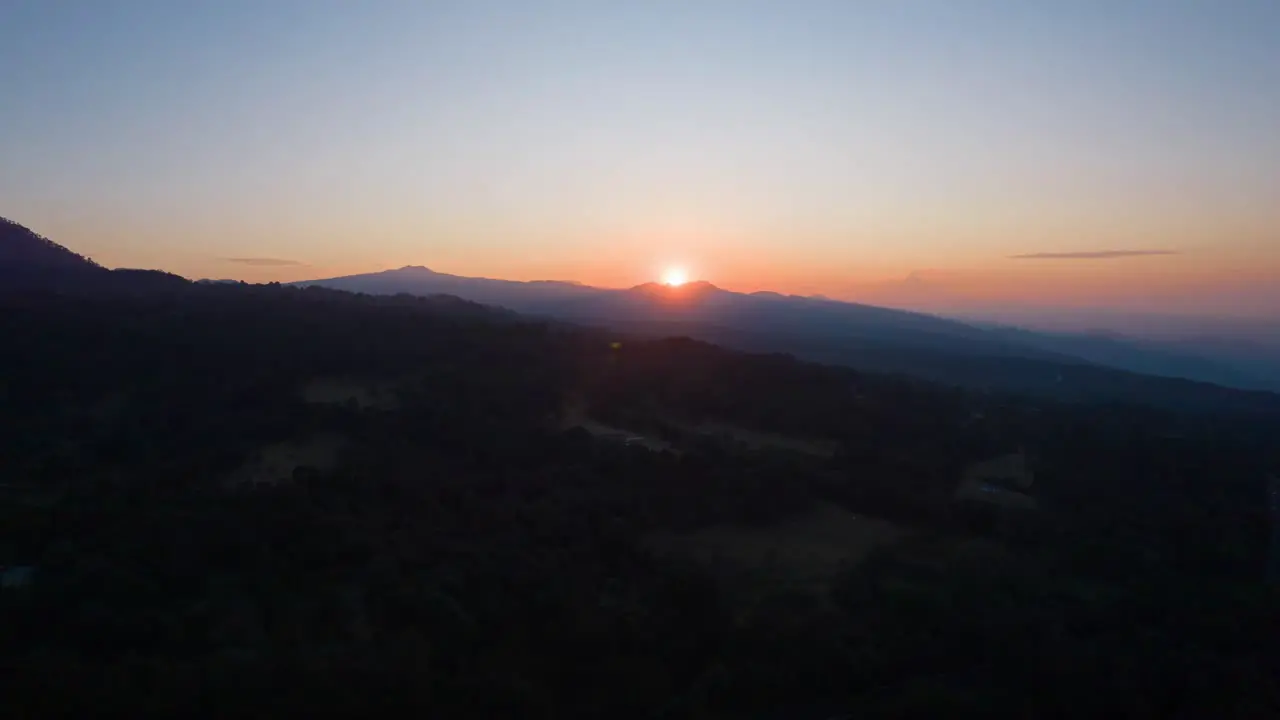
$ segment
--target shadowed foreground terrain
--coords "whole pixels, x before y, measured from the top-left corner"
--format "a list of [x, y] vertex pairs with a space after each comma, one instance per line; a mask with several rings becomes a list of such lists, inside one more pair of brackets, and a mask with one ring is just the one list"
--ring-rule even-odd
[[[202, 710], [218, 714], [437, 712], [446, 717], [898, 717], [976, 712], [1008, 716], [1261, 717], [1277, 710], [1276, 595], [1264, 582], [1268, 533], [1264, 479], [1277, 468], [1274, 416], [1176, 413], [1134, 406], [1051, 403], [731, 351], [686, 339], [648, 340], [534, 321], [451, 298], [374, 297], [278, 286], [188, 285], [160, 290], [0, 291], [0, 567], [0, 655], [7, 711], [92, 713]], [[1031, 469], [1013, 490], [1035, 499], [1016, 508], [956, 490], [986, 461], [1016, 452]]]

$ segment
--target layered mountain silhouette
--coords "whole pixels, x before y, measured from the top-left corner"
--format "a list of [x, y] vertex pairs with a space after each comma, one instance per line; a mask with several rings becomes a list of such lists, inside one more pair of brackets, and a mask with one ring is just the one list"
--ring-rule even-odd
[[[1217, 381], [1236, 380], [1239, 386], [1263, 389], [1221, 369], [1152, 349], [1102, 352], [1094, 344], [1065, 337], [975, 325], [916, 312], [769, 292], [736, 293], [702, 281], [677, 286], [649, 283], [625, 289], [598, 288], [561, 281], [522, 282], [458, 276], [412, 266], [382, 272], [294, 283], [371, 294], [456, 295], [465, 299], [560, 321], [608, 327], [633, 334], [653, 336], [688, 336], [756, 352], [788, 352], [805, 359], [983, 389], [1036, 393], [1062, 399], [1110, 399], [1146, 402], [1157, 399], [1145, 385], [1151, 378], [1112, 369], [1117, 368], [1160, 375]], [[1194, 397], [1199, 391], [1180, 388], [1170, 398]]]
[[[447, 295], [553, 321], [604, 327], [632, 336], [687, 336], [749, 351], [790, 353], [800, 358], [993, 391], [1025, 392], [1058, 399], [1123, 401], [1189, 408], [1240, 409], [1279, 409], [1275, 395], [1232, 391], [1211, 385], [1115, 370], [1127, 363], [1131, 370], [1220, 382], [1233, 380], [1231, 376], [1149, 350], [1137, 356], [1118, 339], [1102, 347], [1068, 338], [995, 327], [982, 327], [921, 313], [771, 292], [737, 293], [700, 281], [676, 286], [648, 283], [625, 289], [596, 288], [572, 282], [550, 281], [521, 282], [458, 276], [414, 266], [376, 273], [293, 283], [375, 295]], [[0, 219], [0, 293], [28, 290], [85, 293], [110, 291], [144, 295], [232, 288], [227, 282], [193, 283], [170, 273], [152, 270], [108, 269], [13, 221]]]
[[1073, 358], [1012, 342], [999, 335], [959, 322], [907, 311], [766, 292], [750, 294], [732, 292], [703, 281], [674, 286], [650, 282], [627, 289], [609, 289], [555, 281], [521, 282], [459, 276], [435, 272], [418, 265], [395, 270], [295, 283], [372, 294], [455, 294], [468, 300], [505, 307], [522, 313], [546, 316], [564, 320], [597, 322], [634, 328], [651, 325], [666, 332], [683, 323], [704, 330], [709, 326], [795, 338], [818, 336], [842, 342], [883, 343], [968, 352], [977, 355], [1029, 357], [1065, 361]]

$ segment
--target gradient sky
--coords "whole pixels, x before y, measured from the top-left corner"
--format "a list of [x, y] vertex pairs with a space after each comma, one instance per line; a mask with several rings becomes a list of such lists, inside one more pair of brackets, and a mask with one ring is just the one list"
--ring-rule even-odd
[[427, 0], [0, 0], [0, 212], [110, 266], [160, 267], [189, 276], [290, 280], [421, 264], [440, 271], [520, 279], [553, 278], [620, 287], [655, 278], [670, 264], [728, 288], [879, 298], [922, 292], [977, 301], [1170, 307], [1214, 294], [1223, 312], [1277, 311], [1280, 264], [1280, 1], [1154, 0], [1044, 2], [968, 0], [608, 0], [431, 2]]

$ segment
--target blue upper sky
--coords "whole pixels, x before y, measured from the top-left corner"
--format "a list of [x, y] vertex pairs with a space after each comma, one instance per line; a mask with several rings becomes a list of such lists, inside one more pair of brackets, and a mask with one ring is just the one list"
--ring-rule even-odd
[[[927, 271], [1015, 287], [1019, 278], [1145, 282], [1220, 282], [1243, 273], [1280, 273], [1280, 2], [1153, 0], [1047, 2], [976, 0], [341, 1], [337, 0], [0, 0], [0, 212], [110, 264], [159, 266], [198, 276], [256, 273], [290, 277], [417, 263], [457, 272], [514, 277], [569, 277], [606, 285], [649, 279], [671, 262], [730, 287], [841, 292], [857, 284]], [[1178, 254], [1099, 260], [1012, 261], [1010, 255], [1165, 249]], [[231, 263], [258, 258], [301, 264]]]

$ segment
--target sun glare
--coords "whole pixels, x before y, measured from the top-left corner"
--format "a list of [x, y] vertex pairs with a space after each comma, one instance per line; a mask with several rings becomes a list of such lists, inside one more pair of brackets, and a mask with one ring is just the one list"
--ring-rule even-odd
[[684, 268], [674, 267], [666, 270], [663, 275], [662, 282], [669, 286], [680, 286], [688, 281], [687, 273]]

